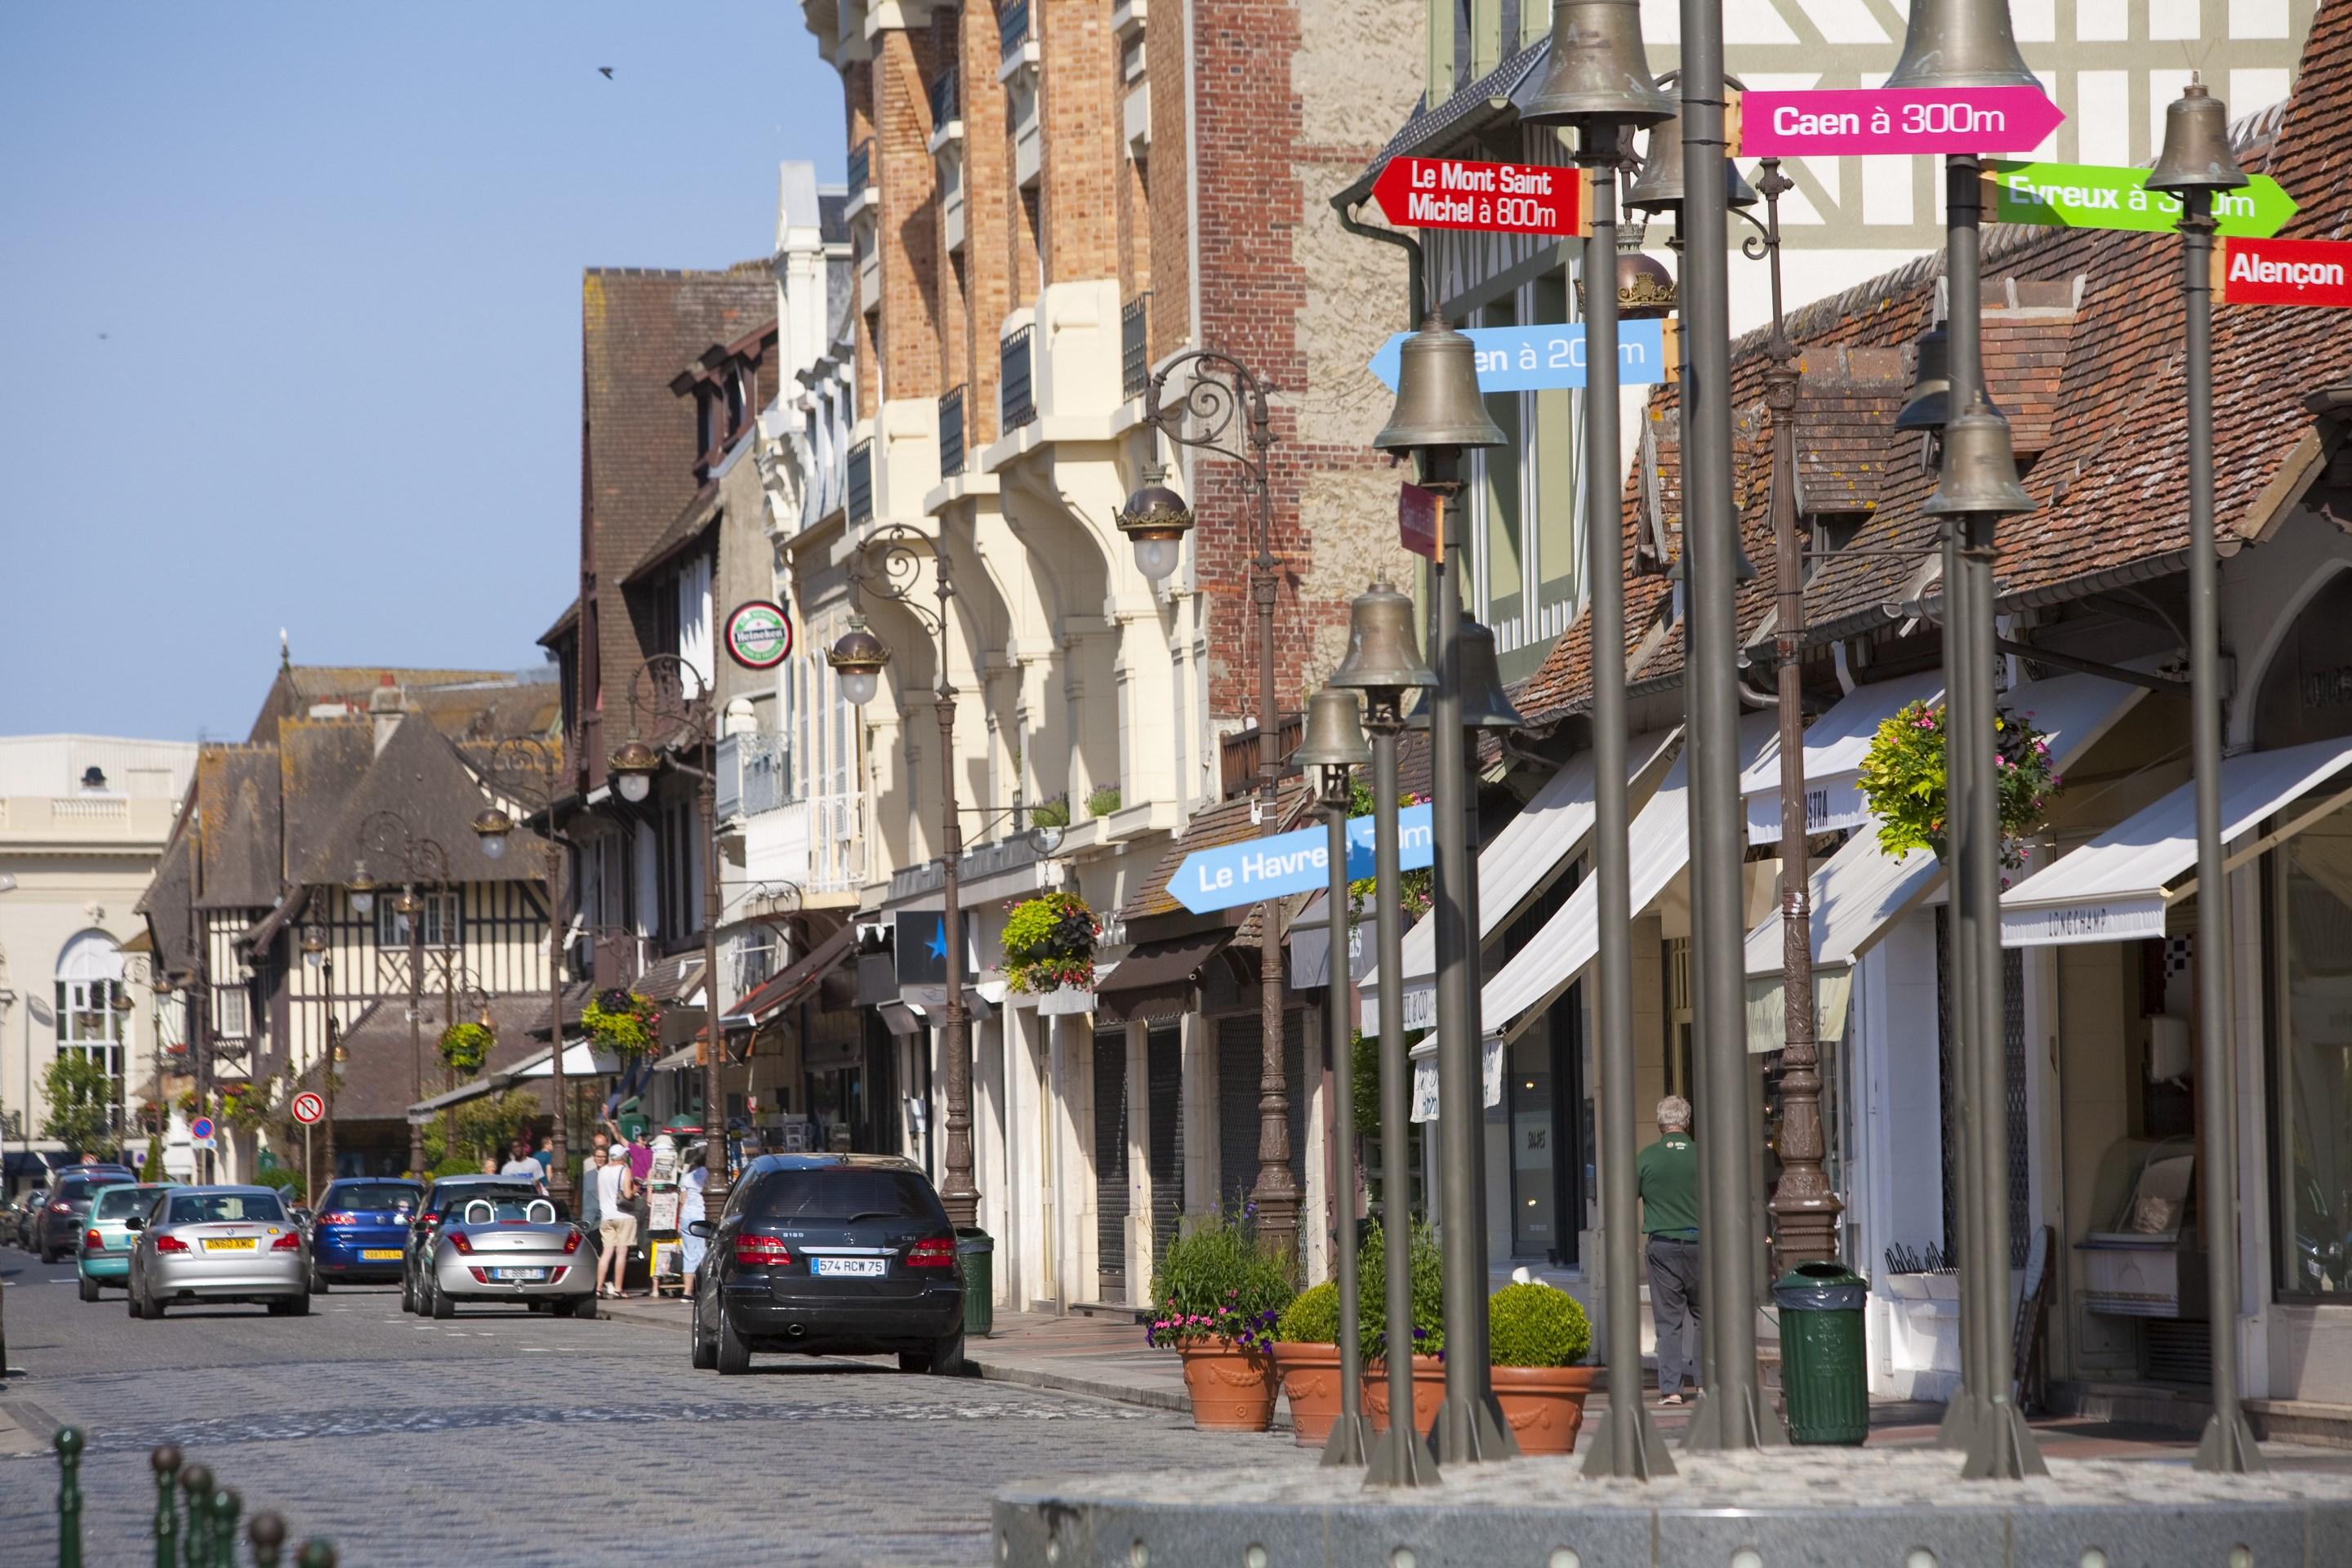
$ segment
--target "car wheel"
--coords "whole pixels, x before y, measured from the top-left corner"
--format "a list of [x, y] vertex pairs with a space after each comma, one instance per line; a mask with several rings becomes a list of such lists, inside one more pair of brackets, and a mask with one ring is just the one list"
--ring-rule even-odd
[[126, 1300], [128, 1315], [134, 1320], [144, 1317], [142, 1297], [137, 1288], [133, 1286], [127, 1290]]
[[404, 1313], [414, 1314], [418, 1310], [411, 1279], [404, 1271], [401, 1282], [400, 1307]]
[[100, 1300], [100, 1287], [96, 1280], [85, 1274], [79, 1277], [79, 1298], [84, 1302], [94, 1302]]
[[454, 1317], [455, 1308], [453, 1300], [438, 1289], [428, 1285], [429, 1300], [429, 1315], [436, 1320], [447, 1320]]
[[751, 1357], [750, 1348], [730, 1321], [722, 1303], [718, 1304], [713, 1360], [716, 1370], [722, 1375], [740, 1375], [749, 1371]]
[[283, 1300], [284, 1315], [295, 1317], [309, 1316], [311, 1310], [310, 1294], [306, 1292]]
[[592, 1292], [572, 1300], [568, 1304], [568, 1312], [565, 1303], [557, 1303], [557, 1310], [577, 1319], [593, 1320], [599, 1315], [599, 1302], [595, 1295]]
[[167, 1303], [160, 1298], [151, 1298], [143, 1303], [142, 1317], [148, 1320], [162, 1320], [166, 1314]]
[[963, 1376], [966, 1371], [963, 1332], [960, 1330], [951, 1335], [936, 1342], [927, 1356], [929, 1372], [933, 1375], [949, 1376]]
[[314, 1264], [309, 1281], [309, 1293], [314, 1295], [322, 1295], [328, 1293], [330, 1288], [328, 1283], [317, 1271]]
[[902, 1351], [898, 1352], [898, 1364], [902, 1373], [919, 1374], [929, 1373], [931, 1366], [931, 1358], [929, 1351]]
[[52, 1250], [45, 1246], [39, 1249], [38, 1256], [41, 1262], [45, 1265], [54, 1265], [58, 1260], [58, 1255]]

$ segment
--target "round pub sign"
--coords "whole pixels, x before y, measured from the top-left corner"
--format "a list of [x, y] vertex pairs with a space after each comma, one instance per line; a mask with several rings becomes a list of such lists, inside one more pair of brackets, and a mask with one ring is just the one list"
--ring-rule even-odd
[[771, 601], [751, 600], [735, 607], [725, 622], [725, 647], [735, 662], [749, 669], [762, 670], [775, 668], [790, 655], [793, 640], [792, 625], [783, 608]]

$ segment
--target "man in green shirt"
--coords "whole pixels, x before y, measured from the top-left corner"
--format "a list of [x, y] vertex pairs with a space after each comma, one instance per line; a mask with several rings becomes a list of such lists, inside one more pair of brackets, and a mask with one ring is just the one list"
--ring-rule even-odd
[[1699, 1281], [1697, 1154], [1689, 1132], [1693, 1110], [1686, 1099], [1670, 1095], [1658, 1102], [1654, 1115], [1662, 1135], [1637, 1156], [1637, 1192], [1642, 1204], [1661, 1405], [1678, 1405], [1685, 1404], [1684, 1384], [1698, 1385], [1697, 1329]]

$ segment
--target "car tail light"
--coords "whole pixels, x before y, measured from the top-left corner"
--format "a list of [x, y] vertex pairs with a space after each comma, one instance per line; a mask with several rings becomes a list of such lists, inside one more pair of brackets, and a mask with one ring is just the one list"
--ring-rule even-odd
[[295, 1251], [299, 1249], [300, 1240], [299, 1233], [289, 1231], [279, 1237], [272, 1243], [271, 1251]]
[[477, 1266], [469, 1266], [468, 1272], [476, 1282], [488, 1284], [488, 1277], [487, 1271], [484, 1268]]
[[739, 1235], [734, 1243], [734, 1257], [739, 1263], [760, 1266], [788, 1266], [793, 1261], [788, 1247], [778, 1238], [761, 1235]]
[[356, 1223], [356, 1214], [345, 1211], [332, 1211], [319, 1215], [317, 1223], [332, 1226], [339, 1225], [351, 1225]]
[[464, 1255], [471, 1255], [474, 1250], [468, 1237], [461, 1231], [453, 1230], [450, 1239], [457, 1252]]
[[160, 1253], [188, 1253], [191, 1249], [185, 1242], [173, 1236], [166, 1234], [157, 1236], [155, 1243], [156, 1250]]
[[929, 1237], [916, 1242], [910, 1250], [907, 1261], [910, 1268], [952, 1268], [956, 1261], [955, 1244], [951, 1237]]
[[53, 1202], [48, 1206], [48, 1213], [58, 1215], [65, 1215], [72, 1213], [72, 1205], [64, 1202]]
[[102, 1250], [103, 1243], [100, 1232], [94, 1228], [85, 1231], [83, 1244], [86, 1248], [92, 1250]]
[[568, 1235], [562, 1249], [567, 1256], [576, 1253], [583, 1242], [582, 1233], [575, 1227]]
[[569, 1274], [569, 1266], [555, 1266], [549, 1271], [548, 1279], [551, 1284], [560, 1282]]

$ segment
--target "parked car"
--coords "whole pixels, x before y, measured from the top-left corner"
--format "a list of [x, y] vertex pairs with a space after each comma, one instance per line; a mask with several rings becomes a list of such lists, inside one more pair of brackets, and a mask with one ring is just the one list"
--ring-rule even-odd
[[560, 1217], [557, 1205], [546, 1196], [471, 1194], [449, 1208], [421, 1249], [419, 1312], [438, 1319], [451, 1318], [459, 1302], [519, 1301], [564, 1316], [594, 1317], [595, 1252], [580, 1226]]
[[136, 1236], [127, 1222], [151, 1213], [159, 1195], [173, 1188], [171, 1184], [108, 1184], [96, 1192], [76, 1247], [76, 1260], [80, 1299], [86, 1302], [98, 1301], [101, 1286], [124, 1286], [128, 1279], [131, 1250]]
[[325, 1293], [332, 1283], [390, 1282], [400, 1280], [411, 1219], [424, 1206], [425, 1188], [419, 1182], [385, 1178], [347, 1178], [330, 1183], [322, 1194], [316, 1213], [304, 1226], [311, 1259], [311, 1292]]
[[691, 1226], [710, 1243], [693, 1285], [692, 1363], [727, 1375], [743, 1373], [753, 1352], [863, 1354], [897, 1352], [902, 1370], [955, 1374], [963, 1368], [963, 1297], [954, 1230], [935, 1190], [919, 1166], [896, 1157], [856, 1155], [769, 1155], [754, 1161], [740, 1176], [719, 1217]]
[[47, 1198], [47, 1187], [35, 1187], [22, 1198], [8, 1205], [0, 1226], [5, 1228], [5, 1239], [14, 1246], [28, 1250], [33, 1248], [37, 1217]]
[[[486, 1174], [443, 1177], [434, 1182], [425, 1193], [423, 1205], [411, 1220], [402, 1264], [402, 1310], [419, 1314], [426, 1310], [423, 1276], [436, 1233], [450, 1214], [472, 1197], [509, 1198], [524, 1201], [541, 1196], [535, 1185], [514, 1178]], [[569, 1218], [559, 1209], [559, 1218]]]
[[128, 1285], [130, 1316], [161, 1319], [171, 1305], [207, 1301], [261, 1302], [272, 1315], [306, 1315], [310, 1310], [308, 1250], [276, 1190], [263, 1186], [207, 1185], [173, 1188], [160, 1195], [150, 1214], [125, 1221], [137, 1238], [131, 1251]]
[[71, 1167], [59, 1174], [40, 1211], [33, 1248], [45, 1263], [53, 1263], [75, 1251], [95, 1194], [103, 1187], [136, 1184], [137, 1174], [120, 1165], [89, 1165]]

